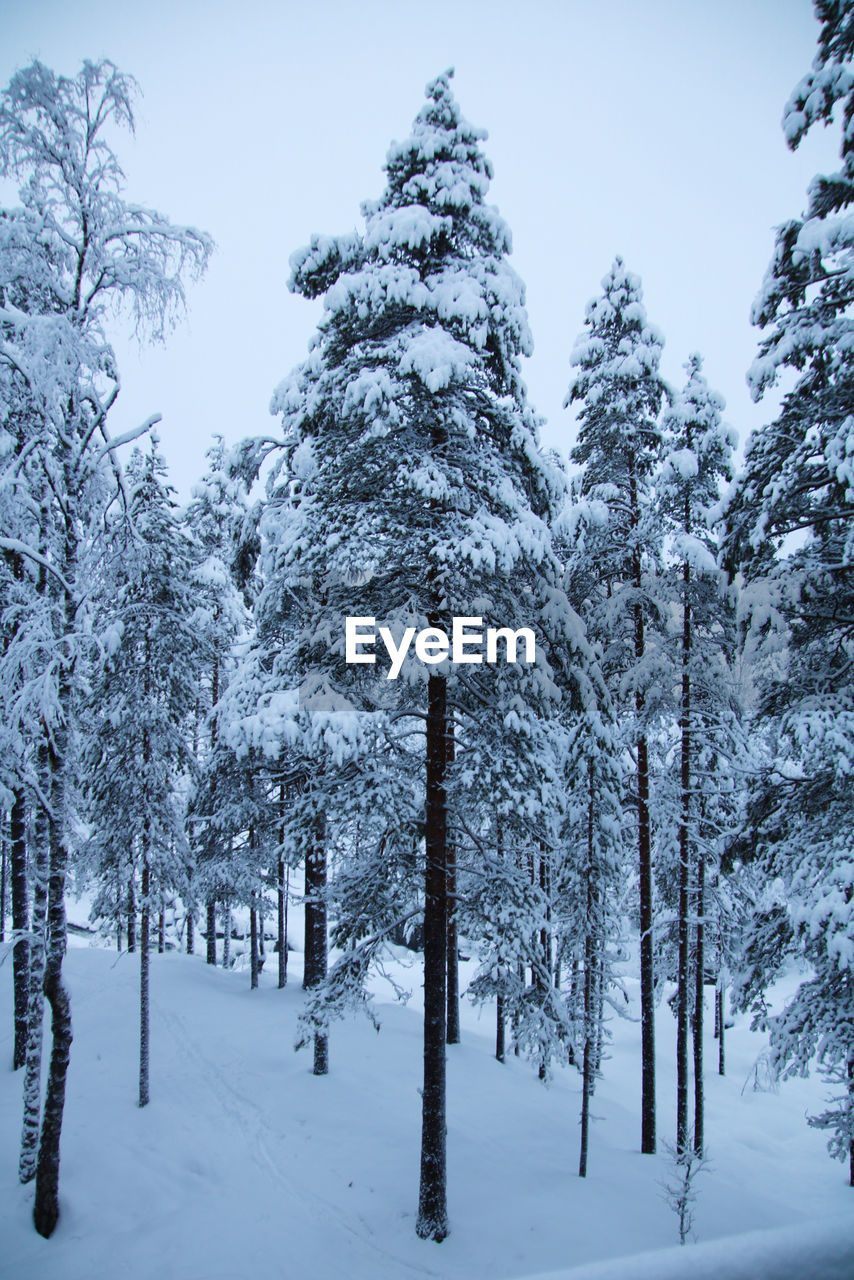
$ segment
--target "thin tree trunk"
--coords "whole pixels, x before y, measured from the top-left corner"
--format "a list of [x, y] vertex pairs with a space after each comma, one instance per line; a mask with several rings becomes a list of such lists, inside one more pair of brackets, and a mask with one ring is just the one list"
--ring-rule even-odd
[[150, 870], [147, 849], [143, 859], [142, 878], [141, 925], [140, 950], [140, 1044], [139, 1067], [139, 1096], [138, 1103], [140, 1107], [146, 1106], [150, 1100], [149, 1085], [149, 1068], [150, 1064], [149, 1041], [150, 1019]]
[[[847, 1063], [847, 1069], [849, 1100], [849, 1108], [854, 1108], [854, 1058], [850, 1057]], [[849, 1185], [854, 1187], [854, 1137], [849, 1142]]]
[[[62, 965], [67, 943], [65, 892], [68, 857], [65, 826], [69, 801], [67, 783], [69, 764], [68, 726], [72, 711], [72, 645], [68, 645], [59, 665], [56, 689], [57, 714], [53, 724], [46, 762], [50, 778], [49, 857], [46, 958], [43, 991], [51, 1010], [52, 1047], [37, 1162], [33, 1217], [36, 1230], [46, 1238], [52, 1234], [59, 1216], [58, 1198], [61, 1131], [72, 1034], [70, 1000], [62, 979]], [[77, 569], [77, 538], [73, 511], [66, 511], [60, 571], [65, 584], [75, 584]], [[62, 638], [67, 642], [75, 633], [78, 602], [68, 585], [63, 590]], [[69, 495], [77, 494], [77, 479], [63, 443], [64, 492]]]
[[128, 886], [127, 907], [127, 949], [130, 954], [136, 951], [136, 908], [133, 878], [132, 870]]
[[195, 950], [194, 929], [194, 918], [192, 908], [188, 908], [186, 918], [186, 954], [193, 955]]
[[683, 567], [683, 622], [680, 731], [681, 735], [681, 799], [679, 833], [678, 967], [677, 980], [677, 1097], [676, 1148], [678, 1157], [685, 1156], [688, 1144], [688, 1022], [689, 1000], [689, 889], [690, 856], [689, 841], [690, 799], [690, 681], [689, 663], [691, 648], [691, 620], [689, 600], [690, 571], [687, 562]]
[[[35, 1196], [33, 1216], [36, 1229], [45, 1238], [52, 1234], [59, 1216], [58, 1188], [59, 1184], [60, 1144], [66, 1082], [72, 1039], [70, 1000], [62, 979], [62, 963], [66, 948], [67, 932], [64, 899], [68, 853], [61, 823], [67, 806], [65, 779], [67, 736], [66, 724], [60, 720], [53, 728], [53, 745], [50, 752], [51, 800], [54, 816], [50, 818], [50, 857], [47, 920], [48, 935], [43, 991], [51, 1010], [52, 1047], [37, 1162]], [[59, 680], [59, 706], [68, 707], [70, 699], [70, 676], [64, 669]], [[66, 618], [66, 634], [72, 634], [72, 618]], [[65, 607], [70, 611], [70, 600]]]
[[14, 1004], [14, 1028], [13, 1069], [17, 1070], [25, 1064], [28, 1032], [27, 1010], [29, 987], [30, 947], [28, 937], [27, 851], [26, 844], [26, 806], [23, 791], [18, 791], [14, 794], [10, 817], [12, 920], [14, 943], [12, 951]]
[[[649, 791], [648, 742], [642, 728], [637, 741], [637, 799], [638, 823], [640, 956], [642, 1115], [641, 1152], [652, 1155], [656, 1149], [655, 1030], [654, 999], [654, 955], [652, 925], [652, 868]], [[640, 663], [644, 656], [645, 644], [643, 606], [640, 599], [642, 588], [642, 569], [640, 551], [636, 546], [632, 553], [632, 568], [633, 584], [638, 595], [634, 608], [634, 645], [636, 662]], [[633, 533], [637, 528], [640, 517], [636, 478], [633, 473], [630, 478], [630, 523]], [[643, 725], [645, 698], [642, 689], [638, 688], [635, 695], [635, 708], [639, 724]]]
[[[322, 812], [317, 812], [312, 827], [312, 842], [305, 859], [305, 957], [303, 985], [305, 989], [315, 988], [325, 980], [327, 972], [327, 913], [325, 892], [327, 879], [325, 818]], [[314, 1075], [324, 1075], [328, 1073], [328, 1036], [326, 1032], [317, 1030], [314, 1036]]]
[[225, 901], [223, 910], [224, 918], [224, 935], [222, 967], [227, 970], [230, 966], [231, 960], [231, 945], [232, 923], [231, 908], [230, 901]]
[[[458, 959], [458, 930], [456, 900], [457, 884], [456, 843], [449, 835], [447, 842], [447, 892], [448, 896], [447, 955], [447, 1007], [446, 1040], [448, 1044], [460, 1044], [459, 968]], [[453, 763], [455, 758], [455, 739], [453, 722], [448, 726], [448, 734], [446, 746], [446, 765], [448, 769]]]
[[206, 963], [215, 967], [217, 963], [216, 942], [216, 900], [212, 897], [207, 899], [206, 906]]
[[250, 909], [250, 989], [257, 989], [258, 985], [259, 970], [258, 961], [258, 922], [256, 909], [253, 905]]
[[[24, 1099], [22, 1133], [19, 1161], [19, 1179], [23, 1184], [35, 1177], [41, 1118], [41, 1082], [44, 1010], [44, 995], [43, 986], [45, 973], [48, 888], [50, 856], [50, 838], [48, 814], [40, 804], [35, 813], [33, 878], [32, 939], [30, 955], [27, 1044], [24, 1083]], [[39, 743], [37, 754], [40, 786], [49, 794], [50, 780], [47, 745], [44, 739]]]
[[447, 855], [446, 762], [448, 725], [446, 678], [432, 673], [428, 678], [428, 699], [426, 749], [424, 966], [424, 1075], [422, 1097], [422, 1129], [419, 1204], [416, 1230], [419, 1237], [441, 1241], [448, 1235], [446, 1179], [446, 1085]]
[[594, 859], [594, 810], [592, 766], [589, 771], [589, 789], [587, 838], [585, 963], [584, 986], [584, 1040], [582, 1074], [582, 1096], [579, 1177], [586, 1177], [587, 1171], [589, 1136], [589, 1118], [594, 1070], [595, 1040], [594, 1014], [595, 998], [595, 985], [594, 976], [596, 947], [595, 934], [598, 927]]
[[8, 843], [5, 827], [0, 831], [0, 943], [5, 942], [5, 928], [7, 909], [8, 852]]
[[718, 1074], [724, 1077], [726, 1064], [725, 1055], [725, 989], [723, 978], [721, 976], [716, 994], [716, 1019], [718, 1023], [719, 1031], [718, 1060]]
[[[539, 886], [543, 894], [546, 905], [546, 918], [545, 923], [540, 931], [540, 948], [542, 975], [538, 980], [538, 985], [543, 993], [544, 999], [551, 985], [552, 965], [550, 921], [551, 916], [550, 905], [550, 877], [547, 856], [545, 850], [541, 847], [539, 857]], [[541, 1058], [538, 1071], [539, 1078], [544, 1081], [547, 1076], [547, 1066], [545, 1060]]]
[[704, 983], [704, 922], [705, 900], [705, 868], [703, 854], [699, 851], [697, 859], [697, 904], [695, 974], [695, 1002], [693, 1023], [694, 1097], [694, 1148], [698, 1157], [702, 1158], [704, 1149], [704, 1094], [703, 1061]]
[[158, 953], [162, 955], [165, 951], [165, 904], [161, 900], [158, 922]]
[[495, 1055], [498, 1062], [504, 1063], [506, 1058], [504, 997], [499, 993], [496, 1002], [496, 1046]]

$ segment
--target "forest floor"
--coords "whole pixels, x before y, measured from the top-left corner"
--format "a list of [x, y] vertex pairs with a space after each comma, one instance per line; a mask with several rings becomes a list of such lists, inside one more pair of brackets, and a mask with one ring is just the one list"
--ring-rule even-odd
[[[401, 1280], [429, 1276], [452, 1280], [503, 1280], [661, 1248], [678, 1241], [677, 1220], [663, 1198], [662, 1185], [671, 1175], [664, 1143], [673, 1134], [675, 1024], [666, 1003], [657, 1011], [660, 1155], [639, 1155], [639, 1023], [612, 1018], [613, 1041], [595, 1097], [588, 1178], [577, 1178], [580, 1077], [574, 1068], [559, 1069], [547, 1088], [523, 1059], [493, 1060], [494, 1009], [475, 1010], [463, 1001], [463, 1043], [448, 1050], [448, 1173], [451, 1234], [441, 1245], [416, 1238], [420, 1124], [421, 1026], [419, 958], [400, 949], [388, 966], [389, 975], [413, 994], [404, 1006], [380, 977], [375, 984], [380, 1033], [363, 1017], [332, 1025], [329, 1077], [312, 1077], [310, 1052], [294, 1053], [296, 1019], [303, 1003], [300, 953], [290, 953], [288, 988], [276, 990], [275, 956], [270, 956], [258, 991], [250, 991], [246, 970], [223, 971], [176, 952], [152, 956], [151, 1105], [136, 1106], [139, 958], [73, 940], [65, 964], [75, 1027], [62, 1143], [61, 1220], [51, 1241], [43, 1241], [31, 1227], [32, 1190], [16, 1180], [22, 1073], [11, 1073], [11, 964], [7, 945], [0, 954], [0, 1276], [12, 1280], [260, 1280]], [[807, 1127], [804, 1114], [822, 1110], [825, 1088], [817, 1078], [784, 1082], [777, 1091], [754, 1090], [755, 1067], [765, 1042], [741, 1016], [727, 1035], [727, 1076], [719, 1077], [712, 1028], [712, 988], [708, 988], [706, 1131], [710, 1168], [699, 1177], [694, 1235], [702, 1242], [763, 1228], [833, 1229], [832, 1217], [853, 1214], [845, 1167], [827, 1157], [824, 1134]], [[636, 1015], [637, 985], [628, 981], [629, 1013]], [[798, 981], [794, 974], [776, 991], [779, 998]]]

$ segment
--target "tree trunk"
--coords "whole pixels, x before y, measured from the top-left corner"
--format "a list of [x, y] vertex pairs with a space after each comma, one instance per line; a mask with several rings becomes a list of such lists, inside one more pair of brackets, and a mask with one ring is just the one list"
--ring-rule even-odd
[[[303, 985], [305, 989], [315, 988], [325, 980], [327, 972], [327, 913], [325, 893], [327, 879], [325, 817], [319, 811], [312, 822], [311, 843], [305, 859], [305, 956]], [[328, 1073], [328, 1036], [326, 1032], [317, 1030], [314, 1037], [314, 1075], [324, 1075]]]
[[[447, 890], [448, 900], [447, 913], [448, 917], [447, 934], [447, 1007], [446, 1040], [447, 1044], [460, 1044], [459, 970], [458, 959], [458, 930], [456, 900], [457, 884], [456, 843], [449, 835], [447, 842]], [[454, 727], [452, 722], [448, 728], [448, 734], [446, 748], [446, 768], [453, 764], [455, 757], [455, 746]]]
[[26, 807], [23, 791], [18, 791], [14, 794], [10, 817], [12, 920], [14, 943], [12, 951], [14, 1004], [14, 1030], [13, 1069], [17, 1070], [25, 1064], [28, 1032], [27, 1010], [29, 987], [30, 945], [27, 937], [28, 927], [26, 822]]
[[165, 951], [165, 905], [161, 900], [158, 922], [158, 953], [162, 955]]
[[425, 876], [424, 949], [424, 1070], [422, 1098], [422, 1131], [419, 1202], [416, 1230], [419, 1237], [441, 1241], [448, 1235], [446, 1184], [446, 1078], [447, 864], [446, 760], [448, 728], [446, 678], [431, 673], [428, 679], [428, 705], [426, 735]]
[[589, 1138], [589, 1117], [594, 1071], [595, 1043], [595, 984], [596, 944], [595, 935], [598, 927], [594, 859], [594, 810], [592, 768], [589, 772], [590, 795], [588, 805], [587, 856], [586, 881], [586, 921], [584, 991], [584, 1039], [582, 1073], [582, 1096], [579, 1177], [586, 1177], [587, 1169]]
[[[642, 1118], [641, 1152], [652, 1155], [656, 1149], [655, 1045], [654, 1000], [654, 956], [652, 926], [652, 868], [649, 791], [648, 742], [642, 728], [645, 708], [645, 695], [639, 687], [635, 694], [635, 709], [641, 730], [637, 743], [637, 790], [639, 881], [641, 1034], [642, 1080], [641, 1100]], [[636, 546], [632, 553], [632, 571], [633, 583], [638, 597], [634, 605], [634, 645], [636, 662], [640, 663], [644, 656], [645, 644], [643, 606], [640, 599], [643, 583], [640, 551]], [[636, 476], [630, 476], [630, 522], [633, 533], [637, 528], [640, 516]]]
[[718, 1059], [718, 1072], [719, 1076], [725, 1076], [725, 989], [723, 977], [721, 975], [716, 993], [716, 1020], [718, 1024], [719, 1032]]
[[232, 927], [231, 906], [229, 901], [225, 901], [223, 909], [224, 923], [224, 934], [222, 968], [229, 969], [231, 962], [231, 943]]
[[[48, 814], [41, 803], [35, 813], [33, 878], [32, 939], [30, 954], [28, 1016], [22, 1133], [19, 1160], [19, 1180], [25, 1184], [35, 1177], [41, 1120], [41, 1084], [44, 1008], [44, 993], [43, 986], [45, 973], [48, 890], [50, 855], [50, 838]], [[40, 785], [49, 795], [50, 779], [47, 743], [43, 740], [39, 743], [37, 755]]]
[[217, 963], [216, 942], [216, 900], [212, 897], [206, 901], [206, 963], [215, 967]]
[[139, 1066], [139, 1107], [145, 1107], [149, 1101], [149, 1067], [150, 1063], [149, 1046], [150, 1011], [150, 870], [146, 851], [143, 863], [142, 878], [141, 927], [140, 950], [140, 1043]]
[[7, 910], [8, 853], [8, 839], [7, 841], [5, 829], [0, 832], [0, 943], [5, 942], [5, 929]]
[[254, 905], [250, 910], [250, 989], [257, 989], [258, 985], [259, 968], [258, 961], [258, 926], [257, 913]]
[[504, 1063], [506, 1055], [505, 1038], [505, 1024], [504, 1001], [503, 996], [499, 993], [497, 997], [496, 1006], [496, 1046], [495, 1055], [498, 1062]]
[[695, 1002], [693, 1022], [694, 1098], [694, 1148], [698, 1157], [702, 1159], [704, 1148], [704, 1099], [703, 1054], [704, 988], [704, 921], [705, 899], [705, 868], [703, 854], [699, 851], [697, 859], [697, 888], [696, 903], [697, 907], [695, 973]]
[[194, 918], [192, 908], [188, 908], [186, 918], [186, 953], [193, 956], [195, 947], [194, 934]]
[[127, 949], [130, 954], [136, 951], [136, 908], [133, 878], [133, 873], [132, 871], [128, 886], [127, 909], [127, 938], [128, 944]]
[[689, 663], [691, 647], [691, 620], [689, 598], [690, 570], [687, 562], [683, 567], [683, 622], [680, 731], [681, 735], [681, 799], [679, 833], [678, 963], [677, 984], [677, 1099], [676, 1144], [677, 1157], [684, 1157], [688, 1144], [688, 1022], [689, 1000], [689, 884], [690, 859], [689, 838], [690, 803], [690, 681]]
[[[64, 902], [68, 856], [65, 827], [69, 801], [66, 775], [69, 768], [68, 725], [71, 718], [73, 645], [69, 645], [60, 661], [56, 691], [58, 713], [53, 724], [47, 759], [50, 779], [49, 862], [46, 957], [43, 990], [51, 1009], [52, 1046], [37, 1163], [33, 1217], [36, 1230], [46, 1238], [52, 1234], [59, 1216], [58, 1194], [61, 1132], [72, 1032], [70, 1000], [62, 979], [62, 965], [67, 943], [67, 927]], [[66, 512], [61, 572], [65, 584], [76, 582], [77, 556], [76, 531], [73, 512]], [[67, 641], [75, 635], [77, 603], [72, 590], [66, 587], [63, 593], [63, 617], [62, 638]], [[65, 475], [64, 493], [76, 494], [76, 477], [65, 457], [63, 464]]]

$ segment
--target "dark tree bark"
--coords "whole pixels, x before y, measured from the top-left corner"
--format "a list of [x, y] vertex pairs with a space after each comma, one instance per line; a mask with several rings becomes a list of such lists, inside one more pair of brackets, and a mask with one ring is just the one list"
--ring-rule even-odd
[[[649, 801], [649, 780], [648, 747], [646, 735], [641, 732], [637, 742], [637, 794], [639, 873], [640, 957], [642, 1091], [642, 1119], [641, 1152], [652, 1155], [656, 1149], [655, 1026], [654, 1013], [654, 969], [652, 919], [652, 867]], [[635, 656], [639, 662], [643, 657], [645, 647], [643, 609], [639, 601], [634, 608]], [[642, 585], [640, 553], [636, 551], [633, 556], [634, 580], [635, 586], [639, 592]], [[645, 704], [644, 693], [639, 689], [634, 696], [638, 718], [642, 723]], [[633, 511], [637, 505], [632, 482]]]
[[206, 963], [215, 967], [217, 963], [216, 942], [216, 900], [212, 897], [206, 901]]
[[5, 829], [0, 832], [0, 943], [5, 942], [5, 929], [7, 910], [8, 855], [8, 842]]
[[150, 1101], [149, 1080], [150, 1054], [149, 1049], [150, 1005], [150, 869], [146, 852], [144, 858], [142, 872], [141, 928], [140, 945], [140, 1047], [139, 1070], [139, 1092], [138, 1105], [143, 1108]]
[[[43, 991], [51, 1010], [52, 1047], [37, 1162], [33, 1217], [36, 1230], [46, 1238], [52, 1234], [59, 1216], [58, 1195], [61, 1133], [72, 1032], [70, 1000], [62, 979], [62, 965], [67, 943], [67, 926], [64, 903], [68, 856], [66, 829], [68, 802], [67, 776], [69, 769], [68, 723], [72, 704], [72, 658], [67, 652], [60, 663], [56, 687], [56, 699], [60, 712], [53, 725], [45, 764], [50, 781], [49, 858], [46, 958]], [[76, 581], [78, 546], [73, 512], [66, 512], [61, 563], [62, 580], [69, 585]], [[67, 585], [62, 592], [63, 618], [62, 634], [66, 638], [75, 635], [77, 604], [73, 593]], [[76, 476], [65, 453], [62, 464], [65, 473], [63, 489], [66, 494], [76, 494]]]
[[[24, 1101], [21, 1146], [19, 1156], [19, 1180], [24, 1184], [35, 1177], [41, 1122], [41, 1087], [44, 1009], [44, 988], [47, 930], [48, 885], [50, 870], [50, 834], [47, 810], [40, 804], [36, 809], [34, 827], [33, 896], [29, 969], [28, 1021], [24, 1085]], [[40, 784], [47, 796], [51, 784], [47, 742], [43, 739], [38, 745], [37, 758]]]
[[127, 908], [127, 949], [130, 954], [136, 951], [136, 907], [133, 878], [133, 873], [128, 885]]
[[[33, 1216], [36, 1229], [42, 1236], [49, 1237], [55, 1228], [59, 1214], [58, 1192], [60, 1159], [60, 1142], [72, 1033], [70, 1001], [62, 979], [62, 961], [65, 953], [67, 932], [64, 899], [68, 851], [60, 824], [66, 808], [65, 772], [67, 745], [67, 729], [61, 721], [54, 729], [51, 752], [51, 801], [56, 817], [50, 819], [50, 858], [47, 920], [48, 938], [43, 991], [51, 1010], [52, 1047], [37, 1162], [35, 1196]], [[64, 669], [59, 678], [59, 703], [68, 707], [70, 694], [68, 673]], [[71, 634], [70, 618], [67, 624], [67, 633]]]
[[[280, 853], [277, 869], [277, 941], [278, 963], [278, 988], [283, 989], [287, 983], [287, 899], [288, 887], [286, 883], [285, 862]], [[282, 782], [279, 789], [279, 811], [282, 824], [284, 824], [285, 810], [285, 788]], [[284, 848], [284, 826], [282, 825], [279, 832], [280, 850]]]
[[725, 986], [722, 976], [718, 984], [715, 1001], [716, 1015], [716, 1022], [718, 1026], [718, 1072], [719, 1076], [725, 1076], [726, 1061], [725, 1054]]
[[495, 1055], [498, 1062], [504, 1063], [506, 1058], [505, 1029], [504, 997], [499, 993], [497, 997], [496, 1006], [496, 1048]]
[[694, 1148], [697, 1155], [702, 1159], [704, 1148], [704, 1093], [703, 1060], [704, 994], [704, 922], [705, 900], [705, 865], [703, 855], [699, 852], [697, 858], [695, 985], [695, 1002], [693, 1014], [694, 1115]]
[[250, 989], [257, 989], [258, 985], [259, 975], [258, 932], [258, 922], [256, 909], [253, 905], [250, 909]]
[[195, 946], [194, 935], [194, 918], [192, 908], [187, 910], [186, 921], [186, 951], [188, 955], [193, 955]]
[[158, 953], [162, 955], [165, 951], [165, 905], [161, 900], [158, 922]]
[[223, 905], [224, 929], [222, 968], [229, 969], [231, 962], [232, 918], [230, 901], [226, 900]]
[[588, 804], [586, 886], [586, 918], [584, 996], [584, 1039], [582, 1073], [582, 1095], [579, 1176], [586, 1177], [588, 1159], [590, 1102], [593, 1090], [596, 1031], [595, 1023], [596, 987], [594, 976], [596, 964], [596, 932], [598, 927], [594, 851], [594, 810], [592, 768], [590, 774], [590, 794]]
[[[325, 892], [327, 879], [325, 819], [322, 813], [317, 813], [312, 825], [311, 844], [305, 859], [305, 940], [304, 989], [311, 989], [318, 986], [325, 980], [327, 972], [327, 913]], [[314, 1037], [314, 1075], [324, 1075], [328, 1073], [328, 1034], [317, 1030]]]
[[15, 940], [12, 953], [13, 966], [14, 1024], [13, 1070], [17, 1070], [25, 1064], [27, 1043], [30, 946], [27, 938], [28, 928], [27, 858], [26, 837], [26, 807], [23, 791], [17, 791], [14, 795], [10, 816], [9, 832], [11, 855], [12, 924]]
[[[449, 837], [447, 843], [447, 888], [448, 902], [447, 913], [448, 917], [447, 934], [447, 1009], [446, 1042], [451, 1045], [460, 1043], [459, 975], [458, 954], [458, 936], [457, 913], [455, 896], [457, 889], [456, 847], [454, 840]], [[454, 728], [452, 723], [449, 727], [446, 748], [446, 763], [448, 767], [454, 762], [455, 754]]]
[[422, 1095], [422, 1131], [419, 1203], [416, 1231], [421, 1238], [442, 1241], [448, 1233], [446, 1178], [446, 1084], [447, 860], [446, 760], [448, 730], [446, 678], [431, 673], [428, 679], [428, 704], [426, 734], [425, 877], [424, 950], [424, 1079]]
[[[677, 1155], [684, 1155], [688, 1145], [688, 1025], [689, 1003], [689, 900], [690, 858], [689, 835], [690, 803], [690, 723], [691, 695], [689, 665], [691, 646], [691, 619], [689, 599], [690, 570], [687, 562], [683, 567], [683, 621], [680, 729], [681, 737], [681, 800], [679, 834], [678, 964], [677, 985], [677, 1100], [676, 1145]], [[686, 515], [686, 528], [690, 527], [688, 511]]]

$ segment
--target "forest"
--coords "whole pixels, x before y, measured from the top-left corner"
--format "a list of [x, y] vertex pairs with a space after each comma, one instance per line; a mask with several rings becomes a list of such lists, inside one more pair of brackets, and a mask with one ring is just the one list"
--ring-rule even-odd
[[[3, 1070], [14, 1077], [17, 1203], [41, 1237], [63, 1236], [66, 1198], [86, 1198], [86, 1169], [60, 1167], [65, 1107], [76, 1086], [77, 949], [96, 951], [97, 983], [118, 982], [136, 1067], [121, 1096], [148, 1116], [175, 1085], [157, 1055], [182, 999], [218, 1027], [238, 986], [255, 1004], [234, 1006], [234, 1053], [266, 1057], [286, 997], [290, 1039], [275, 1039], [311, 1128], [338, 1096], [314, 1077], [349, 1079], [358, 1054], [382, 1055], [388, 1009], [423, 983], [416, 1129], [401, 1142], [400, 1167], [415, 1178], [407, 1235], [437, 1244], [467, 1232], [454, 1200], [454, 1087], [477, 1115], [479, 1086], [460, 1084], [457, 1059], [473, 1026], [503, 1108], [534, 1078], [538, 1116], [574, 1107], [564, 1172], [594, 1180], [600, 1104], [613, 1062], [639, 1096], [628, 1149], [668, 1163], [664, 1196], [680, 1244], [693, 1240], [697, 1199], [715, 1177], [714, 1081], [727, 1079], [730, 1034], [761, 1045], [750, 1086], [780, 1100], [806, 1076], [820, 1080], [822, 1103], [788, 1111], [786, 1123], [818, 1131], [840, 1179], [854, 1188], [854, 51], [852, 0], [815, 0], [817, 51], [782, 115], [786, 146], [825, 126], [838, 142], [839, 170], [813, 178], [803, 212], [780, 223], [752, 311], [757, 347], [748, 380], [755, 401], [777, 388], [780, 410], [737, 451], [737, 438], [697, 351], [674, 386], [660, 372], [663, 335], [646, 313], [641, 279], [616, 255], [578, 323], [565, 402], [576, 429], [568, 460], [541, 445], [542, 423], [523, 382], [532, 341], [523, 282], [510, 263], [511, 231], [490, 198], [486, 133], [461, 114], [452, 69], [433, 78], [407, 135], [387, 150], [383, 194], [362, 204], [360, 230], [313, 237], [290, 257], [290, 292], [323, 304], [306, 356], [272, 391], [270, 432], [229, 442], [215, 434], [188, 503], [171, 486], [157, 418], [114, 432], [121, 373], [112, 334], [120, 318], [145, 342], [170, 341], [215, 250], [210, 235], [130, 199], [121, 162], [122, 136], [135, 128], [136, 82], [105, 57], [64, 76], [35, 59], [16, 72], [0, 97], [0, 176], [17, 197], [0, 210], [0, 968], [9, 999]], [[239, 1084], [241, 1116], [252, 1106], [251, 1069], [229, 1080], [226, 1056], [209, 1076], [224, 1099]], [[342, 1116], [359, 1134], [355, 1158], [376, 1139], [355, 1096]], [[285, 1161], [258, 1120], [252, 1160]], [[150, 1150], [170, 1139], [155, 1117]], [[417, 1274], [390, 1262], [372, 1274]]]

